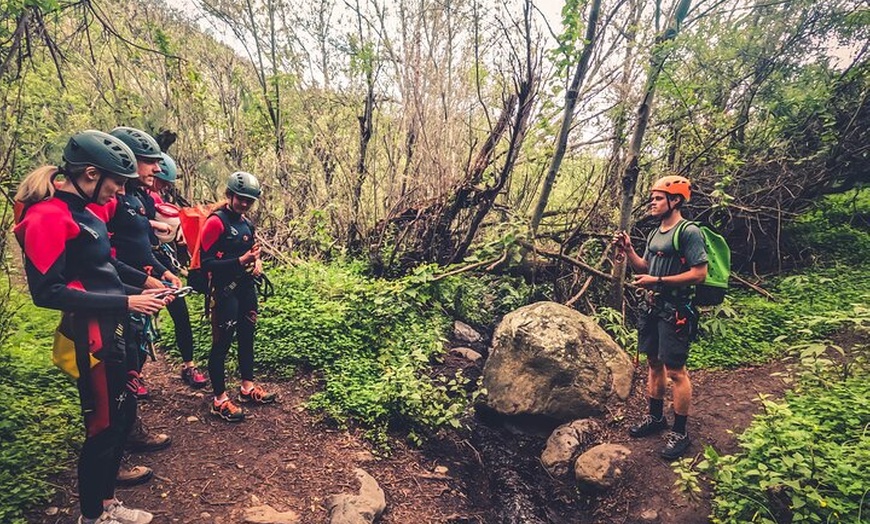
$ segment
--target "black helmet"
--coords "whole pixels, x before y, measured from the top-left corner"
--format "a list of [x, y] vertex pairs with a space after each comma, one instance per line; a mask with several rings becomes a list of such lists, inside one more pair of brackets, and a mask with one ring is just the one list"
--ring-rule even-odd
[[66, 163], [72, 166], [90, 165], [110, 174], [127, 178], [137, 178], [137, 164], [134, 153], [123, 141], [109, 134], [95, 130], [86, 130], [71, 136], [63, 151], [63, 158]]
[[177, 178], [177, 167], [175, 161], [167, 153], [162, 153], [162, 159], [157, 163], [161, 168], [161, 172], [154, 175], [158, 178], [170, 184], [174, 184]]
[[260, 184], [256, 177], [250, 173], [242, 171], [232, 173], [227, 182], [227, 189], [233, 193], [240, 196], [254, 199], [258, 199], [261, 194]]
[[113, 136], [118, 138], [130, 147], [136, 157], [154, 160], [162, 160], [161, 150], [155, 139], [149, 134], [143, 131], [133, 128], [127, 127], [117, 127], [109, 133]]

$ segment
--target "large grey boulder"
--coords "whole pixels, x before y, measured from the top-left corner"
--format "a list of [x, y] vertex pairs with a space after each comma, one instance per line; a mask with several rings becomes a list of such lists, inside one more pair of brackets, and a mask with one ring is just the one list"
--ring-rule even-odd
[[506, 315], [495, 331], [492, 349], [484, 367], [483, 384], [487, 391], [488, 406], [501, 413], [509, 415], [542, 415], [565, 421], [587, 417], [605, 411], [605, 407], [615, 401], [623, 402], [629, 396], [633, 372], [632, 360], [593, 319], [561, 304], [550, 302], [539, 302], [521, 308]]

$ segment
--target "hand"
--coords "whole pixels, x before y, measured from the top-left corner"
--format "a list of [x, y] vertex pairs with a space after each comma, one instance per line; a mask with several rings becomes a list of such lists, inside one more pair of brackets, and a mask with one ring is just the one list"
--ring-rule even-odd
[[633, 283], [635, 286], [643, 288], [653, 290], [657, 288], [658, 282], [659, 277], [655, 277], [647, 274], [640, 274], [635, 276]]
[[239, 258], [240, 264], [243, 266], [247, 266], [257, 260], [259, 260], [260, 252], [260, 247], [257, 243], [253, 247]]
[[168, 224], [159, 221], [153, 220], [149, 220], [150, 224], [155, 233], [166, 234], [171, 233], [172, 229]]
[[614, 235], [612, 242], [613, 244], [619, 252], [633, 251], [633, 247], [629, 236], [626, 231], [622, 231]]
[[147, 290], [154, 289], [163, 289], [166, 287], [159, 279], [149, 276], [148, 276], [145, 281], [142, 287]]
[[253, 273], [254, 276], [259, 276], [263, 273], [262, 262], [260, 259], [257, 259], [254, 264]]
[[143, 294], [139, 295], [132, 295], [127, 297], [127, 307], [128, 311], [133, 312], [151, 315], [156, 313], [166, 305], [167, 301], [157, 298], [151, 294]]
[[162, 287], [164, 288], [144, 289], [143, 288], [142, 295], [152, 296], [158, 299], [163, 301], [165, 305], [175, 300], [176, 296], [172, 293], [173, 289], [168, 287]]
[[183, 287], [182, 281], [175, 275], [171, 271], [167, 270], [161, 277], [163, 281], [170, 282], [172, 287], [179, 288]]

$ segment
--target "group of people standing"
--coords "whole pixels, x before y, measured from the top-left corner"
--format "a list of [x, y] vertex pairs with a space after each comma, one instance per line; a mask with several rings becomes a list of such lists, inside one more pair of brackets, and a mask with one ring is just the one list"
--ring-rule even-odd
[[177, 345], [182, 357], [181, 379], [189, 388], [203, 388], [210, 380], [215, 394], [208, 411], [226, 422], [241, 422], [246, 413], [231, 400], [226, 389], [225, 359], [234, 339], [237, 343], [241, 384], [237, 399], [240, 403], [269, 404], [277, 398], [254, 382], [254, 332], [258, 310], [255, 280], [263, 271], [253, 223], [246, 216], [262, 193], [257, 179], [248, 172], [234, 172], [226, 182], [225, 201], [206, 218], [200, 238], [202, 270], [208, 277], [212, 333], [212, 344], [208, 365], [208, 378], [196, 367], [191, 325], [178, 268], [160, 246], [157, 236], [170, 227], [157, 220], [156, 209], [177, 177], [177, 165], [147, 132], [129, 127], [118, 127], [107, 133], [89, 129], [71, 136], [64, 149], [62, 167], [46, 166], [34, 170], [21, 182], [15, 200], [23, 205], [16, 217], [15, 235], [23, 251], [29, 289], [35, 305], [62, 311], [62, 318], [54, 340], [71, 339], [73, 351], [64, 370], [76, 379], [86, 433], [78, 464], [78, 486], [81, 514], [79, 524], [147, 524], [154, 516], [145, 510], [128, 508], [115, 497], [116, 485], [145, 482], [153, 475], [150, 467], [121, 468], [123, 451], [156, 451], [172, 445], [169, 435], [149, 432], [138, 415], [136, 402], [150, 395], [142, 372], [144, 331], [149, 317], [166, 308], [173, 319]]

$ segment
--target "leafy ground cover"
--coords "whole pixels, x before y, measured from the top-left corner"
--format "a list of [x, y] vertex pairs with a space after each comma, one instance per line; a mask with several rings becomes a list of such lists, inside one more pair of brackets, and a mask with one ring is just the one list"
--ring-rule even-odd
[[59, 318], [59, 313], [36, 308], [23, 295], [13, 295], [13, 309], [17, 309], [8, 326], [8, 336], [0, 346], [0, 404], [2, 411], [0, 418], [0, 522], [24, 523], [23, 508], [46, 499], [52, 491], [47, 481], [49, 477], [65, 468], [76, 444], [81, 441], [83, 430], [79, 420], [77, 393], [73, 384], [50, 363], [52, 334]]

